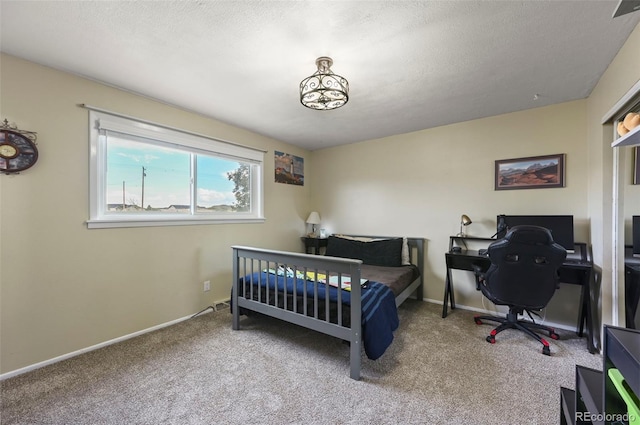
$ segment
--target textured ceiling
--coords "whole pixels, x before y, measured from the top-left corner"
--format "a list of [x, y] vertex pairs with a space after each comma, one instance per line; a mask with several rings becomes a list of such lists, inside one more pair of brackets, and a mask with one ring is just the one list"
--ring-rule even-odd
[[[618, 1], [492, 1], [4, 1], [0, 2], [1, 50], [6, 53], [166, 102], [255, 132], [312, 150], [402, 133], [583, 98], [587, 96], [640, 19], [640, 11], [613, 18]], [[334, 72], [350, 80], [350, 100], [342, 109], [315, 112], [300, 105], [298, 87], [301, 80], [316, 71], [315, 59], [320, 56], [332, 56]]]

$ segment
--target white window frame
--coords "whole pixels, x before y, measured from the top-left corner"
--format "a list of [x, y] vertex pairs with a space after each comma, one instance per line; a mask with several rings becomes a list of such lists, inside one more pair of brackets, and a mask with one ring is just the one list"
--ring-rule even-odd
[[[110, 228], [235, 223], [264, 223], [264, 201], [263, 172], [265, 151], [142, 120], [84, 105], [89, 111], [90, 149], [90, 165], [89, 169], [90, 191], [89, 198], [90, 202], [88, 228]], [[106, 170], [107, 166], [106, 131], [143, 138], [158, 142], [158, 146], [168, 146], [190, 153], [198, 153], [233, 159], [251, 164], [251, 212], [220, 212], [209, 214], [148, 214], [132, 214], [113, 212], [108, 212], [106, 197]]]

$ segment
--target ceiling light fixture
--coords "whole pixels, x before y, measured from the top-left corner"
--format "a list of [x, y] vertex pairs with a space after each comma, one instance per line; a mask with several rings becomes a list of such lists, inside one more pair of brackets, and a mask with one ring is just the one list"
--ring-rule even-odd
[[303, 105], [309, 108], [319, 110], [329, 110], [339, 108], [348, 102], [348, 97], [349, 88], [348, 81], [343, 77], [333, 73], [330, 68], [334, 61], [328, 57], [319, 57], [316, 61], [318, 70], [312, 75], [301, 81], [300, 86], [300, 100]]

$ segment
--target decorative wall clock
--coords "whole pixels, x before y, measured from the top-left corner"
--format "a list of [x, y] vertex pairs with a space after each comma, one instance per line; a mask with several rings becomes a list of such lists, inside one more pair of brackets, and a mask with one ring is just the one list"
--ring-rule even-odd
[[5, 119], [2, 125], [0, 125], [0, 172], [7, 174], [11, 174], [18, 173], [31, 167], [35, 164], [38, 158], [38, 151], [36, 145], [36, 133], [17, 129], [17, 127], [9, 125], [8, 121]]

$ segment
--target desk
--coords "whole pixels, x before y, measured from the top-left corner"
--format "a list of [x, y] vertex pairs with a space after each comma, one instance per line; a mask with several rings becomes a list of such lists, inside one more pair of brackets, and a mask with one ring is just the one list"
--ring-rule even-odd
[[636, 329], [635, 322], [635, 318], [640, 298], [640, 257], [633, 257], [632, 246], [625, 246], [625, 326], [629, 329]]
[[[585, 324], [587, 329], [587, 345], [590, 353], [597, 352], [593, 343], [593, 322], [591, 302], [591, 277], [593, 265], [585, 243], [576, 243], [574, 253], [569, 253], [567, 258], [559, 270], [560, 282], [582, 286], [581, 292], [580, 309], [578, 323], [578, 335], [582, 337]], [[466, 249], [466, 241], [478, 241], [490, 243], [496, 240], [489, 238], [466, 237], [450, 236], [450, 251], [445, 253], [446, 267], [446, 278], [442, 317], [445, 318], [448, 314], [447, 310], [449, 306], [453, 310], [455, 306], [453, 284], [451, 273], [452, 269], [472, 271], [477, 267], [482, 271], [486, 271], [489, 267], [491, 262], [488, 256], [479, 254], [477, 250]], [[455, 241], [461, 241], [464, 246], [460, 252], [451, 252]], [[476, 289], [481, 288], [476, 275]]]

